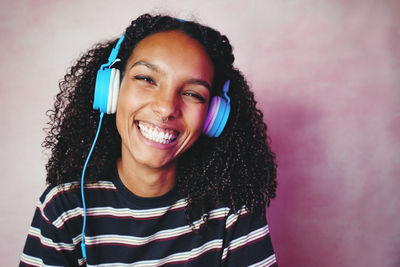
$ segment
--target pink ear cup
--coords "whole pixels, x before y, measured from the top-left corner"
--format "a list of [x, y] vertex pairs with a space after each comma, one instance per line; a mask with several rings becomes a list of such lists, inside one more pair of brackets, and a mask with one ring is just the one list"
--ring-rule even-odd
[[223, 94], [222, 97], [218, 96], [215, 96], [212, 98], [208, 113], [203, 128], [202, 132], [209, 137], [217, 137], [221, 134], [225, 127], [230, 113], [230, 99], [227, 94], [229, 90], [230, 80], [227, 80], [224, 85], [222, 90]]
[[220, 101], [220, 106], [218, 112], [218, 114], [215, 120], [215, 126], [210, 129], [209, 135], [215, 137], [219, 137], [220, 133], [221, 134], [225, 127], [229, 116], [230, 110], [230, 104], [223, 98], [221, 98]]
[[215, 120], [217, 115], [220, 103], [220, 97], [216, 96], [218, 97], [213, 97], [212, 101], [210, 105], [206, 120], [205, 121], [202, 132], [207, 135], [209, 131], [210, 131]]

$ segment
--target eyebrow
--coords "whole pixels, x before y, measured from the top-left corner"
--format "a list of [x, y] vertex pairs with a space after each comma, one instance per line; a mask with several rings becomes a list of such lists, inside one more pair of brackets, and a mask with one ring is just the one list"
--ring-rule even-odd
[[194, 84], [201, 85], [205, 87], [206, 87], [211, 93], [212, 89], [209, 83], [203, 80], [195, 79], [191, 79], [186, 82], [189, 84]]
[[146, 61], [141, 60], [136, 62], [128, 69], [131, 69], [135, 67], [136, 66], [140, 66], [138, 65], [144, 66], [158, 73], [163, 73], [163, 72], [158, 66]]

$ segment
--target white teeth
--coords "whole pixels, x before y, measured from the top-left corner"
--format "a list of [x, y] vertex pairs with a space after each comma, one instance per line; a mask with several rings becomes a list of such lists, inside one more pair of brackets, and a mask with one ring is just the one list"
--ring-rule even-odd
[[150, 140], [160, 143], [164, 144], [168, 144], [172, 142], [178, 135], [178, 133], [171, 129], [162, 129], [150, 124], [146, 123], [139, 122], [138, 125], [140, 127], [138, 127], [144, 137]]

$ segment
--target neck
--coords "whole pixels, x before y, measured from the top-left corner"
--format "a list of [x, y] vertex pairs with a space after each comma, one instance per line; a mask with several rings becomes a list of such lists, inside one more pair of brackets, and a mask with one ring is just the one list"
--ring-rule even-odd
[[153, 168], [146, 166], [142, 165], [134, 160], [124, 160], [123, 154], [122, 157], [117, 160], [117, 165], [118, 173], [122, 182], [126, 188], [136, 195], [142, 197], [157, 197], [162, 195], [166, 193], [172, 189], [175, 183], [176, 167], [176, 162], [173, 162], [167, 165], [160, 168]]

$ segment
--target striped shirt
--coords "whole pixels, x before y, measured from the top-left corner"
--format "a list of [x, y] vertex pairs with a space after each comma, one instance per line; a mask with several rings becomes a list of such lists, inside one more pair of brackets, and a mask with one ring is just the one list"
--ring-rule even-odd
[[117, 175], [112, 180], [86, 184], [85, 193], [87, 208], [87, 222], [85, 239], [88, 258], [83, 259], [80, 246], [83, 217], [82, 205], [78, 183], [68, 183], [47, 188], [39, 200], [29, 232], [19, 266], [169, 266], [276, 266], [276, 261], [270, 238], [268, 225], [264, 216], [250, 214], [244, 207], [235, 214], [227, 206], [209, 211], [207, 227], [201, 228], [203, 222], [199, 213], [191, 226], [187, 222], [185, 212], [187, 200], [178, 198], [175, 189], [160, 197], [142, 198], [134, 195], [124, 187]]

